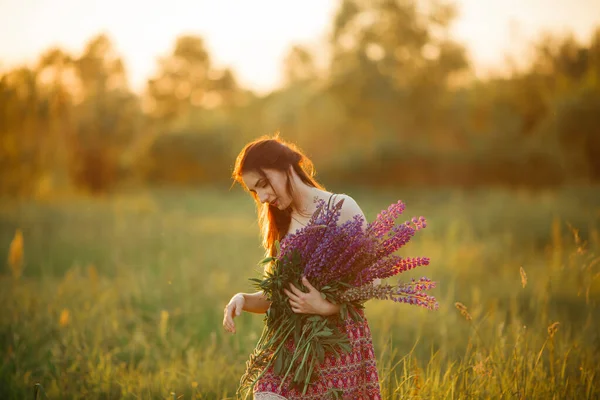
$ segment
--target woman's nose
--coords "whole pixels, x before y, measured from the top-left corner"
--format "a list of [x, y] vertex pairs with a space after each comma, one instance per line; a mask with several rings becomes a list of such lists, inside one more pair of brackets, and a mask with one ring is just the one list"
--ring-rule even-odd
[[268, 196], [265, 194], [259, 194], [259, 198], [261, 202], [262, 203], [268, 202], [267, 201]]

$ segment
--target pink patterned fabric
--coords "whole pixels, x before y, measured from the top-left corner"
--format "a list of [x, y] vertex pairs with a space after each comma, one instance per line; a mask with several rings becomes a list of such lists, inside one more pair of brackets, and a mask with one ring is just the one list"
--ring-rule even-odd
[[[309, 387], [304, 397], [300, 391], [288, 387], [289, 377], [283, 386], [279, 389], [282, 377], [274, 374], [271, 366], [257, 383], [254, 389], [255, 399], [266, 398], [266, 393], [274, 393], [288, 400], [303, 399], [322, 399], [333, 398], [328, 392], [330, 388], [341, 389], [342, 399], [347, 400], [381, 400], [381, 395], [379, 381], [371, 333], [366, 318], [364, 322], [358, 323], [349, 318], [345, 321], [339, 320], [338, 326], [346, 331], [353, 349], [351, 353], [342, 355], [340, 359], [336, 359], [334, 354], [326, 354], [325, 361], [320, 367], [319, 380]], [[364, 317], [364, 312], [359, 310], [360, 315]]]

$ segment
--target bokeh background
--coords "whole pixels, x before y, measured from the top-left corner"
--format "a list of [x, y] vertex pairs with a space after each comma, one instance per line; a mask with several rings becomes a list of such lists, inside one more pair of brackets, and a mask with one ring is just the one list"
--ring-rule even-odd
[[228, 336], [221, 327], [223, 307], [234, 293], [254, 291], [248, 278], [259, 276], [262, 253], [253, 201], [230, 178], [235, 157], [247, 141], [277, 131], [304, 150], [317, 166], [317, 178], [328, 190], [354, 196], [369, 219], [400, 198], [407, 204], [406, 218], [423, 215], [429, 223], [400, 253], [431, 258], [431, 265], [400, 275], [401, 280], [424, 275], [439, 283], [433, 293], [441, 305], [437, 311], [379, 301], [367, 304], [384, 399], [534, 398], [589, 399], [600, 397], [598, 358], [600, 354], [600, 187], [600, 3], [586, 0], [546, 2], [536, 1], [338, 0], [293, 2], [118, 1], [0, 1], [0, 257], [4, 260], [0, 272], [0, 397], [4, 399], [233, 398], [247, 358], [261, 332], [262, 316], [245, 314], [238, 318], [238, 334]]

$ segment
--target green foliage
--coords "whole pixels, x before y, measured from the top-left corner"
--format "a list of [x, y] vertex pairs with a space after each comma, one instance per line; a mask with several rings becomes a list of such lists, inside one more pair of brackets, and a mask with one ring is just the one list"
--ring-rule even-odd
[[[283, 258], [267, 257], [258, 264], [264, 267], [270, 264], [263, 279], [251, 278], [257, 291], [262, 291], [271, 304], [264, 319], [265, 326], [256, 346], [246, 364], [246, 369], [241, 379], [238, 393], [246, 398], [252, 395], [252, 390], [258, 380], [271, 366], [275, 375], [281, 376], [281, 383], [285, 382], [303, 394], [317, 378], [315, 366], [324, 362], [325, 353], [333, 354], [337, 357], [351, 352], [351, 345], [344, 331], [341, 317], [362, 321], [362, 317], [353, 308], [362, 308], [361, 304], [344, 304], [344, 313], [327, 317], [319, 315], [296, 314], [289, 303], [288, 298], [283, 291], [291, 284], [303, 291], [306, 289], [301, 280], [303, 269], [300, 253], [296, 251]], [[316, 287], [323, 298], [338, 304], [340, 303], [338, 294], [350, 285], [337, 282], [332, 286]]]
[[[233, 399], [248, 356], [254, 348], [263, 327], [263, 316], [245, 313], [236, 319], [238, 335], [226, 335], [221, 326], [223, 307], [235, 292], [253, 290], [247, 279], [261, 272], [256, 263], [263, 255], [257, 235], [254, 204], [240, 193], [207, 191], [161, 191], [115, 196], [105, 199], [72, 199], [61, 203], [3, 202], [0, 211], [0, 258], [5, 259], [16, 229], [23, 229], [24, 274], [16, 281], [9, 266], [2, 268], [0, 298], [3, 308], [0, 317], [0, 398], [29, 399], [39, 382], [39, 398], [62, 399], [170, 398]], [[346, 187], [341, 190], [354, 195], [370, 221], [383, 205], [400, 197], [428, 218], [428, 227], [410, 247], [410, 253], [426, 254], [433, 260], [426, 273], [440, 283], [434, 293], [441, 305], [437, 313], [377, 300], [366, 304], [366, 316], [372, 331], [384, 398], [598, 398], [598, 334], [600, 221], [597, 189], [576, 189], [536, 194], [489, 189], [464, 193], [450, 190], [386, 191], [359, 190]], [[458, 301], [465, 306], [469, 321], [454, 306]], [[552, 335], [547, 329], [556, 322], [561, 323]], [[521, 266], [526, 274], [525, 286], [519, 271]]]
[[182, 35], [176, 39], [170, 52], [157, 60], [157, 71], [140, 94], [131, 92], [127, 81], [125, 64], [106, 35], [92, 37], [81, 54], [71, 54], [54, 47], [41, 54], [36, 65], [5, 71], [0, 78], [0, 191], [29, 197], [72, 187], [99, 194], [107, 193], [124, 184], [194, 184], [220, 182], [230, 169], [235, 155], [247, 141], [278, 130], [305, 150], [327, 179], [345, 179], [360, 171], [358, 182], [393, 185], [452, 185], [468, 187], [492, 184], [542, 188], [577, 182], [599, 182], [598, 130], [600, 70], [600, 28], [584, 43], [569, 35], [544, 35], [530, 45], [530, 63], [517, 70], [508, 64], [496, 67], [504, 73], [481, 80], [475, 79], [465, 47], [452, 37], [450, 29], [457, 13], [452, 3], [379, 0], [375, 1], [343, 0], [331, 22], [331, 35], [323, 44], [331, 57], [328, 65], [318, 65], [315, 51], [301, 44], [292, 44], [282, 66], [285, 77], [283, 87], [260, 97], [240, 86], [231, 68], [216, 68], [202, 36]]
[[594, 182], [600, 180], [600, 85], [596, 88], [586, 88], [560, 99], [557, 103], [553, 115], [554, 128], [570, 175], [575, 179]]
[[232, 148], [229, 132], [224, 128], [222, 133], [209, 134], [201, 134], [195, 129], [170, 132], [166, 135], [162, 135], [153, 141], [146, 153], [137, 162], [137, 171], [144, 180], [152, 184], [162, 184], [166, 183], [184, 185], [213, 182], [217, 179], [224, 183], [230, 178], [230, 172], [226, 160], [231, 160], [236, 156], [230, 153]]

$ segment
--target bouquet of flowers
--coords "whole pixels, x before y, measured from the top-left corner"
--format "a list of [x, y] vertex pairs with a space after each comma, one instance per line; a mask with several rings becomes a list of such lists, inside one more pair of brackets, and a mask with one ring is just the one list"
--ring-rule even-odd
[[[424, 217], [414, 218], [398, 225], [394, 223], [406, 208], [401, 201], [392, 204], [378, 215], [374, 221], [364, 226], [364, 219], [360, 214], [338, 226], [343, 200], [328, 208], [323, 200], [318, 200], [316, 210], [305, 227], [284, 238], [277, 246], [277, 256], [264, 259], [261, 264], [271, 264], [263, 279], [251, 279], [258, 290], [262, 290], [271, 304], [265, 316], [265, 326], [255, 350], [246, 364], [246, 371], [241, 380], [240, 391], [249, 394], [260, 377], [272, 366], [274, 373], [283, 376], [282, 383], [290, 379], [290, 385], [299, 389], [304, 394], [318, 374], [318, 364], [323, 362], [327, 352], [339, 356], [352, 350], [345, 331], [340, 331], [337, 322], [341, 319], [352, 318], [357, 321], [363, 319], [358, 311], [369, 299], [384, 299], [436, 309], [438, 305], [435, 299], [424, 292], [435, 287], [435, 283], [424, 277], [407, 283], [374, 285], [374, 280], [388, 278], [410, 269], [429, 264], [429, 259], [424, 257], [404, 258], [393, 253], [405, 245], [416, 232], [427, 225]], [[340, 305], [340, 315], [325, 317], [318, 315], [297, 314], [293, 312], [283, 289], [288, 288], [290, 283], [304, 291], [302, 275], [329, 301]]]

